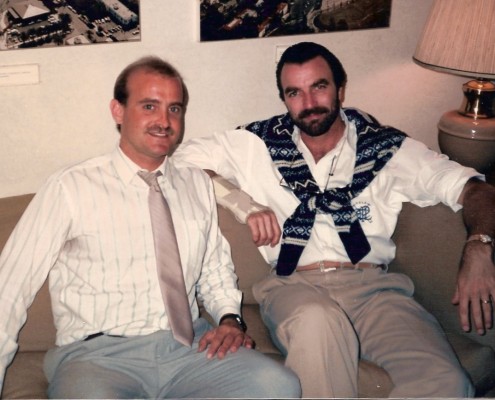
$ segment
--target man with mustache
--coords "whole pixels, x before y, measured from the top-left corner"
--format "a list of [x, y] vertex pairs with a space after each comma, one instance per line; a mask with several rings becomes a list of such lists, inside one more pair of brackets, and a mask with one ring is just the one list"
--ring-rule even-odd
[[[112, 152], [64, 169], [51, 177], [34, 198], [5, 246], [0, 258], [0, 391], [5, 369], [15, 353], [17, 335], [26, 317], [26, 309], [48, 275], [54, 318], [57, 331], [56, 347], [45, 356], [45, 372], [49, 382], [48, 396], [52, 398], [281, 398], [301, 396], [298, 378], [289, 370], [252, 349], [253, 343], [239, 314], [241, 297], [226, 241], [221, 235], [217, 223], [216, 206], [210, 179], [198, 168], [176, 168], [170, 155], [183, 133], [188, 96], [186, 87], [180, 75], [171, 65], [156, 57], [145, 57], [126, 67], [117, 79], [110, 108], [120, 134], [119, 146]], [[200, 316], [196, 296], [201, 298], [206, 309], [215, 321], [215, 328]], [[168, 204], [171, 220], [165, 216], [164, 203]], [[154, 199], [160, 201], [161, 207], [156, 207]]]
[[422, 206], [443, 202], [456, 210], [464, 207], [465, 222], [469, 233], [454, 299], [459, 305], [462, 328], [469, 331], [469, 312], [480, 335], [491, 326], [491, 300], [495, 295], [495, 269], [492, 258], [495, 233], [494, 188], [478, 179], [481, 175], [472, 169], [463, 167], [432, 151], [393, 128], [380, 125], [373, 117], [357, 109], [341, 108], [345, 96], [346, 74], [339, 60], [324, 47], [314, 43], [298, 43], [286, 49], [277, 66], [276, 77], [280, 96], [289, 113], [251, 123], [235, 130], [191, 140], [180, 146], [175, 158], [186, 164], [192, 163], [212, 172], [218, 203], [230, 209], [241, 222], [247, 222], [262, 255], [273, 267], [272, 273], [252, 289], [260, 305], [262, 316], [276, 344], [286, 356], [286, 364], [299, 375], [304, 397], [323, 397], [352, 398], [357, 396], [358, 358], [374, 361], [388, 371], [394, 384], [390, 397], [465, 397], [473, 395], [473, 387], [458, 362], [437, 321], [413, 299], [413, 283], [403, 274], [387, 274], [386, 267], [396, 253], [391, 237], [403, 202], [409, 201]]

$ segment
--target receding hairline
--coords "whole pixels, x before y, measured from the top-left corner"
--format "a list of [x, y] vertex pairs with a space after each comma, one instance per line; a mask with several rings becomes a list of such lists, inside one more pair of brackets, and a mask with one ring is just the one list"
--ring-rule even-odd
[[183, 105], [187, 106], [189, 99], [189, 95], [187, 87], [182, 76], [176, 68], [170, 63], [160, 58], [161, 57], [150, 55], [152, 56], [145, 56], [128, 65], [118, 76], [114, 85], [114, 99], [124, 104], [127, 102], [128, 96], [128, 84], [129, 78], [139, 72], [154, 74], [161, 76], [177, 79], [182, 87], [183, 97]]

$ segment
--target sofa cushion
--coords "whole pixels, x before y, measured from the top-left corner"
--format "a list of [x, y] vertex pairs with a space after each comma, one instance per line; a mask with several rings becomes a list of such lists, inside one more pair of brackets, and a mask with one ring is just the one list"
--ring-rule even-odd
[[45, 351], [55, 346], [55, 341], [56, 331], [54, 325], [49, 292], [47, 281], [37, 294], [33, 303], [28, 310], [27, 319], [26, 323], [19, 333], [18, 344], [19, 342], [19, 351]]
[[452, 333], [447, 333], [448, 340], [452, 345], [462, 365], [463, 365], [471, 379], [476, 389], [476, 396], [484, 396], [491, 389], [495, 386], [495, 353], [492, 347], [482, 345], [463, 335]]
[[248, 327], [247, 333], [252, 337], [256, 344], [256, 349], [263, 353], [268, 354], [280, 356], [280, 360], [284, 360], [280, 352], [271, 341], [269, 332], [262, 320], [259, 310], [259, 305], [247, 304], [242, 307], [243, 317]]
[[[405, 204], [399, 218], [393, 238], [397, 246], [397, 255], [390, 268], [391, 271], [405, 273], [414, 281], [416, 289], [415, 296], [422, 305], [435, 315], [445, 330], [459, 329], [459, 322], [456, 316], [455, 309], [451, 302], [455, 287], [458, 268], [466, 235], [461, 212], [455, 213], [448, 207], [442, 204], [431, 207], [420, 208], [411, 204]], [[433, 220], [435, 225], [430, 224]]]
[[32, 194], [25, 194], [27, 195], [14, 196], [1, 199], [0, 216], [0, 252], [4, 246], [16, 224], [34, 195]]
[[258, 250], [252, 239], [249, 228], [245, 225], [237, 222], [230, 212], [221, 207], [218, 207], [218, 217], [222, 233], [230, 244], [232, 251], [232, 258], [236, 269], [236, 273], [239, 279], [239, 288], [243, 294], [243, 304], [257, 304], [252, 293], [252, 286], [270, 272], [270, 268], [261, 255]]
[[393, 238], [397, 246], [397, 257], [390, 266], [390, 271], [405, 273], [415, 282], [415, 298], [439, 320], [460, 361], [475, 385], [478, 396], [484, 394], [489, 388], [493, 388], [495, 379], [494, 344], [493, 329], [481, 337], [475, 331], [465, 332], [461, 329], [456, 307], [451, 302], [455, 289], [459, 263], [466, 238], [466, 233], [461, 212], [454, 213], [450, 208], [442, 204], [431, 207], [421, 208], [411, 204], [405, 204], [399, 218]]
[[[29, 309], [26, 323], [19, 335], [19, 351], [39, 351], [46, 350], [54, 346], [55, 340], [55, 332], [47, 283], [46, 282], [38, 293], [32, 305]], [[32, 194], [16, 196], [1, 199], [0, 216], [0, 252], [4, 246], [16, 224], [34, 195]]]

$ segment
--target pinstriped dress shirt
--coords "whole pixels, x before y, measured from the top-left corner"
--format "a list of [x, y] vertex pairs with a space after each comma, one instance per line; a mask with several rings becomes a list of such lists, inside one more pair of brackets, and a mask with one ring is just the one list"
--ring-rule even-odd
[[[26, 309], [48, 275], [57, 335], [57, 345], [65, 345], [100, 331], [111, 334], [131, 336], [148, 334], [169, 327], [157, 278], [152, 232], [148, 206], [148, 186], [137, 174], [139, 167], [133, 163], [118, 148], [111, 153], [65, 169], [51, 177], [32, 201], [5, 247], [0, 258], [0, 367], [2, 372], [13, 356], [16, 346], [16, 336], [26, 317]], [[215, 200], [209, 178], [199, 169], [175, 169], [172, 159], [168, 158], [161, 168], [164, 175], [158, 180], [170, 205], [176, 231], [193, 320], [198, 317], [196, 291], [216, 321], [225, 313], [239, 313], [241, 294], [237, 288], [228, 244], [218, 231]]]

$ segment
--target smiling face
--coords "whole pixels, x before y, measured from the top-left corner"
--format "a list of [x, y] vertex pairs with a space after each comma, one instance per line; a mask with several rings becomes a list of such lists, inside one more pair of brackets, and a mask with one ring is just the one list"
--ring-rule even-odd
[[152, 72], [145, 69], [138, 69], [129, 76], [127, 83], [127, 88], [129, 95], [125, 105], [113, 99], [110, 106], [113, 118], [117, 125], [120, 125], [120, 148], [129, 158], [141, 167], [150, 171], [155, 170], [172, 151], [183, 134], [185, 109], [183, 88], [179, 78], [162, 75], [156, 72]]
[[324, 58], [319, 56], [301, 64], [291, 63], [285, 64], [281, 71], [281, 84], [284, 96], [284, 101], [289, 113], [297, 126], [301, 129], [302, 133], [312, 137], [317, 137], [329, 132], [339, 116], [340, 104], [344, 97], [344, 88], [336, 89], [332, 72]]

